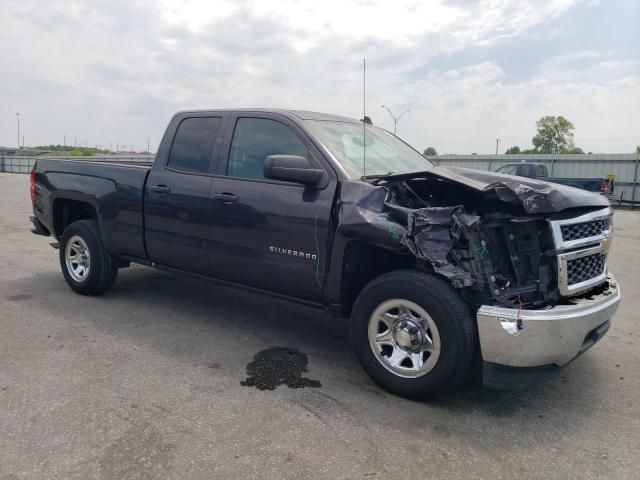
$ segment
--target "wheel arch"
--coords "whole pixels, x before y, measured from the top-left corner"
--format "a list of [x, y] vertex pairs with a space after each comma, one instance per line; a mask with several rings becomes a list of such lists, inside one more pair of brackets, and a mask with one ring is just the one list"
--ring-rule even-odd
[[412, 268], [427, 270], [413, 255], [397, 253], [376, 245], [358, 240], [351, 240], [345, 246], [343, 251], [340, 280], [340, 316], [346, 318], [350, 317], [353, 306], [357, 297], [364, 287], [373, 279], [391, 271]]
[[51, 211], [51, 220], [52, 232], [55, 238], [59, 240], [67, 226], [77, 220], [90, 219], [94, 220], [98, 223], [101, 239], [104, 241], [103, 231], [98, 213], [99, 212], [97, 201], [91, 196], [74, 192], [66, 192], [68, 193], [53, 196], [51, 200], [52, 204]]

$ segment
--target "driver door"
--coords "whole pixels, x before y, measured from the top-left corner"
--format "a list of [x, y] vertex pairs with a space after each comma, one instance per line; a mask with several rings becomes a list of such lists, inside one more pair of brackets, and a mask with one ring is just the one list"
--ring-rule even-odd
[[[212, 204], [210, 269], [212, 276], [228, 281], [311, 301], [321, 301], [327, 261], [328, 240], [331, 209], [336, 187], [335, 174], [327, 166], [317, 160], [321, 155], [299, 127], [284, 117], [274, 114], [254, 113], [235, 114], [230, 123], [221, 154], [220, 169], [212, 184], [211, 191]], [[328, 173], [330, 180], [325, 188], [306, 187], [300, 184], [269, 179], [263, 176], [264, 159], [270, 155], [296, 155], [310, 158]]]

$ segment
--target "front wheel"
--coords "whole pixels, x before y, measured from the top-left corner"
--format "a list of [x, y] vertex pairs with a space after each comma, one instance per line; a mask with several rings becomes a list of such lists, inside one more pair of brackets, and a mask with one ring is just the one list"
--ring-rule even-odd
[[464, 380], [470, 368], [476, 346], [476, 332], [471, 314], [466, 304], [446, 282], [432, 275], [413, 270], [400, 270], [385, 274], [373, 280], [362, 290], [354, 305], [352, 319], [352, 335], [358, 356], [363, 367], [376, 383], [388, 390], [399, 395], [416, 399], [432, 398], [456, 387]]
[[68, 225], [65, 229], [60, 242], [60, 264], [65, 279], [70, 287], [77, 293], [84, 295], [97, 295], [109, 289], [116, 280], [118, 269], [111, 257], [104, 247], [100, 238], [98, 224], [93, 220], [79, 220]]

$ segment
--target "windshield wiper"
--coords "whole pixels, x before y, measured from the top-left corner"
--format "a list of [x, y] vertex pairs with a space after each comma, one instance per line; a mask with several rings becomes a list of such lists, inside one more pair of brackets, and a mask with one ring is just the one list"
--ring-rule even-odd
[[365, 175], [361, 176], [361, 180], [366, 181], [372, 180], [371, 181], [370, 183], [375, 184], [376, 181], [383, 179], [388, 176], [392, 175], [396, 172], [390, 172], [386, 173], [378, 174]]

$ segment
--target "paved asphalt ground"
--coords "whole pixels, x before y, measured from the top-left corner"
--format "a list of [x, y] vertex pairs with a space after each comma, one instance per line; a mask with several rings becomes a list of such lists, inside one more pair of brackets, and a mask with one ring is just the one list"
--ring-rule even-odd
[[[99, 298], [75, 295], [63, 281], [52, 240], [29, 233], [28, 176], [0, 173], [0, 479], [27, 478], [121, 479], [125, 478], [290, 479], [321, 478], [418, 479], [640, 478], [640, 277], [640, 212], [617, 212], [611, 268], [622, 286], [624, 300], [610, 332], [596, 347], [567, 367], [558, 380], [526, 391], [502, 392], [467, 387], [431, 403], [413, 402], [385, 393], [367, 378], [350, 347], [345, 324], [322, 313], [274, 300], [139, 267], [122, 270], [114, 288]], [[271, 391], [240, 385], [255, 354], [271, 347], [293, 347], [309, 357], [306, 377], [320, 382], [322, 386], [294, 389], [281, 386]]]

